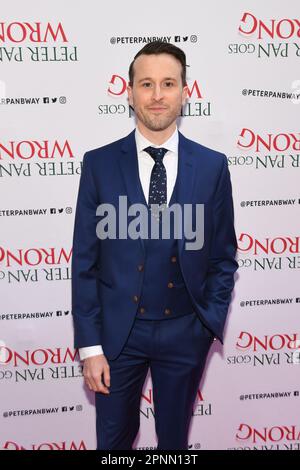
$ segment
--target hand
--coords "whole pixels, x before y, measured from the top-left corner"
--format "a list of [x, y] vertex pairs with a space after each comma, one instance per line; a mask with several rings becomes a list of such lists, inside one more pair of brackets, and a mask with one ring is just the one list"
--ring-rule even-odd
[[[83, 374], [87, 385], [89, 389], [95, 392], [100, 392], [106, 394], [110, 394], [108, 387], [110, 387], [110, 368], [108, 363], [104, 354], [100, 354], [95, 356], [89, 357], [84, 360]], [[102, 373], [104, 376], [104, 382], [102, 379]]]

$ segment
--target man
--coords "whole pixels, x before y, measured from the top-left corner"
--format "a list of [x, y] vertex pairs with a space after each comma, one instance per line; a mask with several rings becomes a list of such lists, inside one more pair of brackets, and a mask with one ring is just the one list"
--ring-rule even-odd
[[[88, 152], [84, 156], [76, 212], [73, 244], [72, 287], [75, 344], [84, 362], [84, 376], [87, 386], [96, 393], [97, 435], [97, 449], [131, 449], [139, 429], [141, 393], [149, 367], [151, 374], [158, 449], [188, 449], [188, 431], [196, 395], [208, 352], [213, 340], [217, 338], [222, 342], [223, 330], [234, 284], [236, 244], [230, 176], [226, 156], [185, 138], [178, 130], [176, 121], [187, 98], [186, 71], [186, 60], [184, 52], [174, 45], [158, 41], [148, 44], [137, 53], [129, 69], [128, 99], [136, 114], [137, 126], [128, 136], [110, 144]], [[140, 203], [147, 209], [148, 222], [162, 226], [162, 214], [175, 204], [204, 206], [203, 246], [187, 249], [184, 233], [179, 239], [172, 223], [169, 237], [107, 237], [99, 236], [100, 206], [105, 203], [114, 206], [120, 224], [119, 196], [127, 197], [129, 205]], [[194, 212], [191, 224], [195, 227], [196, 217]]]

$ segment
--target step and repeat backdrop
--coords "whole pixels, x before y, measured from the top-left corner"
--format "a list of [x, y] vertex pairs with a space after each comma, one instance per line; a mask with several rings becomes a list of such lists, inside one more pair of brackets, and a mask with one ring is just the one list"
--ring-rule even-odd
[[[58, 450], [94, 449], [96, 445], [94, 395], [85, 388], [78, 352], [74, 349], [71, 307], [71, 265], [74, 216], [83, 155], [88, 150], [101, 146], [128, 134], [135, 127], [135, 117], [127, 102], [128, 67], [135, 54], [146, 43], [158, 38], [176, 44], [187, 52], [189, 99], [178, 122], [180, 131], [187, 137], [227, 154], [233, 187], [239, 268], [226, 328], [224, 345], [213, 342], [195, 403], [189, 439], [190, 449], [300, 449], [300, 290], [299, 286], [300, 250], [300, 119], [300, 14], [298, 1], [203, 1], [183, 3], [157, 0], [144, 4], [137, 0], [109, 4], [93, 1], [12, 1], [1, 1], [0, 20], [0, 443], [0, 449]], [[141, 428], [135, 443], [136, 449], [154, 449], [156, 445], [152, 384], [149, 374], [140, 399]]]

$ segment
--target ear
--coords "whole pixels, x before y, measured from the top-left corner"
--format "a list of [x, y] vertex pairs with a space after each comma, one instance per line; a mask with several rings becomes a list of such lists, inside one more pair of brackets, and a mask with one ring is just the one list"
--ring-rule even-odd
[[186, 102], [188, 98], [188, 87], [186, 84], [183, 88], [182, 93], [182, 104], [183, 106]]
[[133, 107], [133, 97], [132, 88], [129, 84], [127, 87], [128, 99], [128, 101], [131, 107]]

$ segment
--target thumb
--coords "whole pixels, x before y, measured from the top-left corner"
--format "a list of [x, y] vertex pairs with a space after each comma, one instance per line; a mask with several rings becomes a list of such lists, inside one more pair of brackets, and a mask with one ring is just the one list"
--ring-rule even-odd
[[105, 368], [104, 373], [104, 381], [106, 386], [109, 387], [110, 385], [110, 373], [109, 368]]

